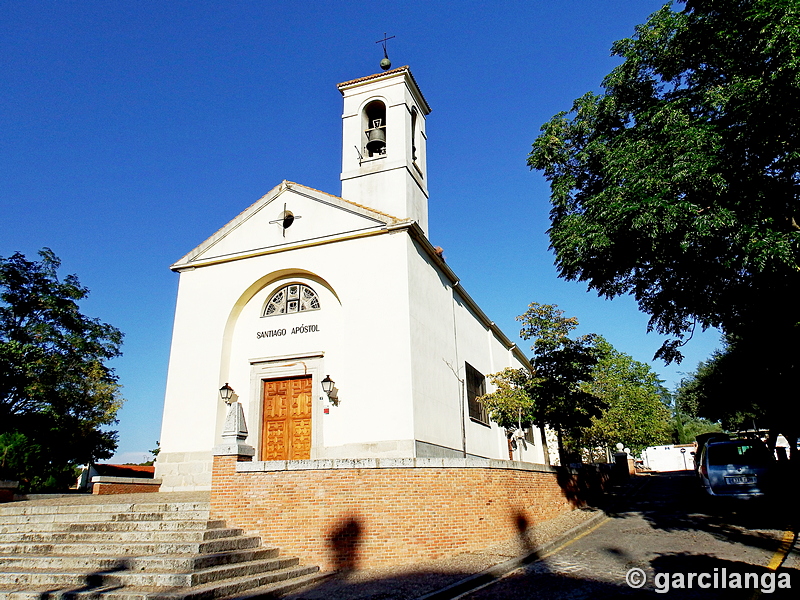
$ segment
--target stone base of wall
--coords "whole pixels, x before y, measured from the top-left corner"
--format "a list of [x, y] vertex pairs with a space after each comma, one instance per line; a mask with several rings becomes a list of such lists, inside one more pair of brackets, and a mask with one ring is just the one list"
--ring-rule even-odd
[[157, 479], [131, 478], [103, 476], [97, 476], [92, 478], [92, 495], [104, 495], [134, 493], [148, 493], [160, 491], [161, 481]]
[[211, 477], [212, 457], [211, 452], [206, 451], [200, 452], [165, 452], [161, 451], [155, 462], [155, 477], [162, 480], [162, 486], [161, 491], [169, 492], [174, 491], [190, 491], [211, 490]]
[[235, 456], [215, 456], [211, 497], [212, 518], [224, 518], [230, 526], [240, 527], [261, 536], [264, 544], [277, 546], [288, 554], [300, 556], [304, 562], [320, 565], [324, 570], [339, 570], [400, 564], [481, 549], [514, 537], [532, 525], [579, 507], [586, 491], [575, 473], [542, 465], [485, 459], [373, 459], [258, 462], [238, 462]]

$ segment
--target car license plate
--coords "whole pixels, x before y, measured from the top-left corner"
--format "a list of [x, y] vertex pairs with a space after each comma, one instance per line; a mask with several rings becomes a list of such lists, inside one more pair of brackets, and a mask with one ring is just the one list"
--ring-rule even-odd
[[725, 477], [727, 484], [752, 484], [756, 483], [756, 477], [738, 476], [736, 477]]

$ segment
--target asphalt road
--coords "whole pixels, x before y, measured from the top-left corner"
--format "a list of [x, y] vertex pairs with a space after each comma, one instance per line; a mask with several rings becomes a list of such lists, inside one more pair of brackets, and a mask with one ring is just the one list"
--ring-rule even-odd
[[[800, 598], [800, 557], [796, 544], [787, 551], [790, 541], [786, 530], [797, 529], [798, 506], [789, 492], [778, 497], [786, 499], [766, 501], [718, 501], [702, 494], [692, 473], [658, 474], [642, 478], [636, 494], [605, 507], [608, 519], [578, 539], [482, 588], [460, 597], [468, 600], [509, 599], [554, 599], [657, 598], [708, 599]], [[641, 569], [630, 576], [634, 583], [645, 582], [639, 589], [626, 584], [626, 574], [632, 569]], [[739, 580], [741, 588], [732, 588]]]

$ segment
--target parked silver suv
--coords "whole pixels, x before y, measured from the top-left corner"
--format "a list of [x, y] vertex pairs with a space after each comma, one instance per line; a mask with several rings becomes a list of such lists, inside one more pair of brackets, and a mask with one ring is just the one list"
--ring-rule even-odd
[[765, 444], [758, 440], [733, 440], [733, 441], [708, 442], [702, 449], [698, 463], [698, 477], [701, 485], [707, 493], [713, 496], [723, 496], [747, 498], [764, 495], [768, 487], [774, 460]]

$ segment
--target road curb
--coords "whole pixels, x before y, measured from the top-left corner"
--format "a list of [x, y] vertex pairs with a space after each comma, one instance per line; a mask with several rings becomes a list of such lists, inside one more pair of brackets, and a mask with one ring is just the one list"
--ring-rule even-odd
[[485, 570], [460, 580], [443, 588], [416, 598], [416, 600], [449, 600], [489, 583], [516, 569], [539, 560], [544, 555], [576, 538], [601, 523], [607, 516], [603, 511], [599, 511], [596, 515], [567, 531], [556, 538], [538, 546], [525, 556], [513, 558], [493, 566]]

